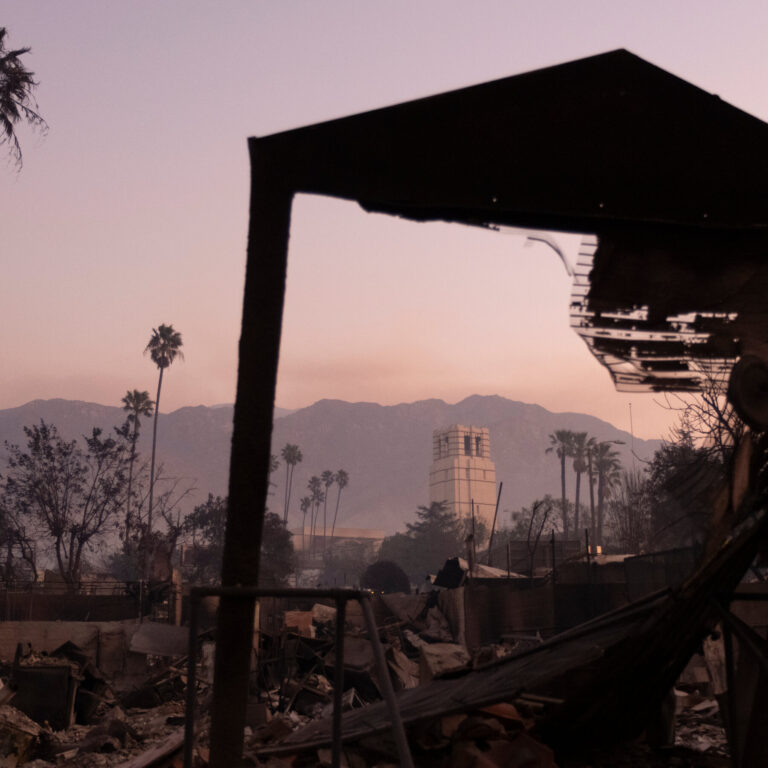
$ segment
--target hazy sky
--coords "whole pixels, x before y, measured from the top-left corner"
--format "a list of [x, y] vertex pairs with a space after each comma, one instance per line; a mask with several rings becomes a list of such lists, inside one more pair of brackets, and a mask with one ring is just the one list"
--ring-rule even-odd
[[[13, 47], [32, 46], [26, 62], [40, 81], [36, 99], [51, 128], [45, 139], [20, 129], [25, 165], [20, 173], [0, 159], [0, 409], [38, 398], [64, 397], [117, 405], [127, 388], [155, 389], [155, 367], [142, 353], [154, 325], [171, 322], [183, 334], [186, 359], [167, 374], [161, 409], [233, 401], [246, 243], [249, 172], [246, 139], [623, 47], [765, 120], [768, 116], [768, 4], [761, 2], [582, 2], [312, 1], [111, 2], [4, 0], [0, 15]], [[618, 395], [605, 372], [567, 325], [570, 281], [557, 257], [543, 245], [525, 246], [522, 238], [452, 225], [410, 223], [364, 212], [354, 204], [304, 195], [295, 201], [277, 404], [295, 409], [325, 397], [393, 403], [438, 396], [452, 403], [472, 393], [498, 394], [560, 411], [587, 411], [627, 429], [631, 399], [636, 435], [653, 438], [664, 432], [670, 416], [648, 395]]]

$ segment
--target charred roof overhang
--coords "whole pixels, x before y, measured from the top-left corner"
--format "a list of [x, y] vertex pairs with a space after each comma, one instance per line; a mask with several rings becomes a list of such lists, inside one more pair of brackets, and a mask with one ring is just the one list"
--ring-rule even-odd
[[[229, 507], [222, 584], [256, 584], [268, 469], [292, 197], [296, 193], [314, 193], [358, 201], [364, 209], [420, 220], [441, 220], [486, 226], [507, 225], [587, 233], [572, 305], [572, 323], [620, 386], [649, 389], [695, 388], [706, 365], [727, 369], [750, 338], [767, 343], [761, 296], [765, 295], [768, 236], [768, 125], [627, 52], [619, 51], [250, 141], [252, 185], [248, 255], [229, 488]], [[254, 611], [234, 597], [221, 597], [211, 732], [211, 766], [222, 768], [240, 760]]]
[[645, 228], [741, 229], [765, 231], [768, 225], [767, 153], [768, 125], [628, 52], [621, 50], [423, 99], [252, 140], [254, 148], [290, 191], [329, 195], [358, 201], [366, 210], [384, 212], [419, 220], [438, 219], [475, 224], [508, 224], [582, 232], [624, 231]]
[[[596, 234], [599, 244], [584, 279], [590, 288], [575, 300], [581, 304], [576, 328], [622, 389], [696, 389], [703, 373], [726, 370], [736, 358], [743, 336], [764, 336], [765, 316], [750, 287], [768, 283], [764, 257], [768, 247], [768, 125], [626, 51], [617, 51], [427, 98], [252, 140], [260, 166], [289, 191], [335, 196], [359, 202], [364, 209], [421, 221], [440, 220], [485, 226], [508, 225]], [[672, 334], [684, 346], [664, 365], [651, 364], [661, 351], [646, 330]], [[650, 318], [617, 334], [614, 320], [629, 321], [640, 310]], [[710, 329], [703, 337], [695, 327], [709, 320]]]

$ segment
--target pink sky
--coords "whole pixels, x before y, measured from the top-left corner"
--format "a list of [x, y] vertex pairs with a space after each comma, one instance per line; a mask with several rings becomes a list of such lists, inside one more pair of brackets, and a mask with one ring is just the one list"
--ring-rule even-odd
[[[13, 46], [33, 46], [27, 62], [39, 79], [38, 102], [51, 128], [45, 139], [20, 130], [25, 166], [18, 175], [10, 165], [0, 168], [1, 242], [0, 409], [38, 398], [64, 397], [117, 405], [127, 388], [155, 389], [155, 368], [141, 353], [153, 326], [170, 322], [183, 333], [186, 360], [168, 371], [161, 410], [233, 401], [244, 268], [249, 171], [245, 139], [623, 47], [764, 119], [768, 118], [767, 6], [763, 3], [675, 2], [386, 2], [144, 2], [5, 0], [0, 18]], [[453, 402], [471, 394], [498, 394], [555, 410], [589, 412], [627, 429], [631, 400], [636, 435], [653, 438], [665, 432], [671, 417], [650, 395], [621, 395], [568, 326], [569, 279], [556, 256], [544, 246], [524, 247], [523, 239], [458, 226], [420, 225], [365, 213], [353, 204], [323, 198], [299, 197], [294, 206], [287, 298], [277, 403], [296, 408], [325, 397], [395, 403], [436, 396]]]

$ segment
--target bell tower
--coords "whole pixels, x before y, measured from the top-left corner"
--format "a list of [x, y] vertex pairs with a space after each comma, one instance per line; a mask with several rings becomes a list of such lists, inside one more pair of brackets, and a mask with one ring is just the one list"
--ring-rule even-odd
[[496, 502], [496, 483], [495, 466], [490, 457], [489, 428], [458, 425], [453, 425], [433, 431], [433, 460], [430, 471], [430, 502], [446, 501], [450, 509], [459, 517], [471, 517], [473, 500], [475, 507], [475, 517], [486, 525], [489, 531], [492, 525]]

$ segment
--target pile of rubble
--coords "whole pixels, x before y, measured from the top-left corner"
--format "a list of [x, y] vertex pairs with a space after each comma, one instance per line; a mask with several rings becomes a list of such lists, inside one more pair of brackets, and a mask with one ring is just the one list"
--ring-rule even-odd
[[[397, 691], [415, 765], [439, 768], [500, 767], [555, 768], [555, 753], [543, 727], [564, 705], [564, 699], [537, 684], [507, 685], [503, 674], [520, 681], [522, 668], [531, 666], [542, 653], [567, 655], [571, 666], [577, 663], [565, 639], [545, 644], [535, 638], [487, 645], [470, 654], [456, 639], [435, 594], [377, 596], [372, 600], [378, 633], [383, 645], [391, 685]], [[165, 764], [180, 765], [186, 688], [185, 656], [148, 655], [145, 675], [129, 687], [116, 685], [98, 669], [89, 654], [70, 642], [48, 653], [20, 646], [14, 660], [1, 667], [8, 684], [0, 692], [0, 762], [3, 766], [131, 768]], [[301, 610], [282, 610], [258, 635], [244, 743], [245, 764], [274, 767], [331, 765], [331, 747], [328, 728], [334, 703], [336, 610], [316, 602]], [[382, 699], [381, 681], [359, 604], [347, 604], [344, 638], [344, 692], [341, 703], [347, 715], [342, 765], [352, 768], [399, 765], [399, 758]], [[716, 701], [687, 690], [677, 692], [677, 745], [653, 751], [643, 739], [623, 743], [620, 749], [589, 749], [589, 759], [570, 758], [566, 765], [582, 768], [658, 766], [725, 766], [728, 754]], [[195, 766], [208, 765], [207, 692], [211, 679], [213, 641], [202, 639], [198, 668]], [[607, 649], [611, 638], [627, 630], [626, 621], [608, 618], [598, 636]], [[481, 701], [493, 684], [509, 692], [490, 705]], [[652, 601], [638, 619], [643, 621], [654, 606]], [[141, 631], [146, 635], [159, 632], [151, 627]]]
[[705, 698], [695, 703], [690, 703], [686, 706], [680, 708], [676, 718], [675, 741], [676, 745], [715, 757], [725, 758], [729, 756], [726, 734], [723, 724], [718, 702], [711, 698]]
[[124, 689], [114, 685], [103, 675], [87, 652], [70, 641], [48, 653], [41, 652], [24, 643], [19, 643], [14, 661], [0, 663], [0, 669], [6, 682], [0, 690], [0, 765], [9, 768], [19, 766], [89, 768], [128, 765], [138, 768], [146, 764], [146, 755], [178, 752], [183, 740], [184, 709], [183, 696], [186, 679], [181, 669], [158, 656], [148, 660], [147, 673], [140, 684]]
[[[546, 650], [537, 638], [486, 645], [470, 655], [454, 636], [433, 595], [380, 595], [372, 600], [393, 688], [411, 695], [399, 698], [415, 765], [448, 768], [510, 766], [555, 767], [554, 751], [542, 740], [547, 724], [566, 703], [564, 698], [509, 684], [506, 700], [483, 707], [483, 691], [492, 679], [510, 668], [510, 682], [520, 677], [513, 670], [515, 658], [530, 668], [534, 649]], [[262, 683], [259, 706], [252, 705], [244, 753], [254, 766], [330, 765], [329, 725], [333, 690], [335, 610], [315, 603], [309, 610], [284, 612], [283, 630], [263, 633], [258, 677]], [[381, 699], [380, 686], [365, 625], [349, 604], [344, 640], [345, 720], [344, 766], [399, 765], [398, 755]], [[644, 738], [628, 741], [603, 753], [592, 744], [586, 762], [575, 756], [566, 764], [581, 768], [617, 766], [724, 766], [728, 753], [716, 701], [681, 690], [676, 697], [678, 741], [653, 750]], [[605, 621], [600, 640], [608, 650], [612, 642], [620, 642], [629, 627], [621, 612]], [[664, 600], [660, 599], [628, 614], [643, 623]], [[575, 667], [580, 664], [563, 642], [551, 645]], [[435, 685], [454, 685], [446, 697]], [[575, 632], [577, 647], [585, 645]], [[474, 690], [474, 696], [460, 693]]]
[[[412, 595], [349, 595], [341, 639], [336, 637], [339, 613], [323, 601], [287, 604], [263, 601], [254, 651], [244, 745], [245, 764], [275, 768], [330, 765], [334, 741], [333, 701], [340, 698], [333, 681], [341, 681], [343, 765], [354, 768], [408, 764], [438, 768], [556, 768], [588, 768], [663, 766], [715, 768], [728, 758], [716, 706], [696, 680], [665, 699], [698, 648], [707, 654], [701, 638], [711, 631], [719, 613], [711, 596], [721, 589], [733, 589], [751, 558], [752, 531], [747, 525], [676, 590], [664, 590], [547, 639], [528, 636], [468, 649], [460, 636], [461, 616], [450, 616], [440, 592]], [[187, 693], [187, 629], [148, 622], [132, 629], [123, 654], [100, 653], [113, 641], [97, 643], [95, 653], [67, 641], [47, 654], [22, 646], [1, 672], [13, 697], [0, 708], [0, 764], [7, 766], [118, 766], [132, 768], [179, 764], [185, 724], [182, 701]], [[208, 764], [208, 688], [212, 680], [213, 640], [201, 634], [196, 661], [194, 765], [203, 768]], [[659, 717], [665, 706], [668, 715], [678, 709], [678, 745], [670, 738], [669, 720]], [[658, 733], [646, 742], [636, 740], [645, 728]], [[124, 672], [106, 675], [96, 662]]]
[[[335, 670], [335, 635], [336, 609], [316, 602], [308, 610], [287, 610], [272, 631], [262, 628], [257, 677], [261, 701], [271, 714], [294, 712], [303, 717], [315, 717], [328, 713], [332, 695]], [[437, 592], [427, 594], [391, 594], [374, 596], [373, 605], [377, 624], [394, 691], [410, 689], [436, 678], [477, 667], [506, 656], [528, 644], [525, 640], [486, 645], [470, 656], [464, 645], [458, 641], [447, 619], [438, 607]], [[351, 601], [347, 607], [343, 649], [346, 708], [353, 708], [382, 699], [382, 693], [371, 644], [359, 605]]]

